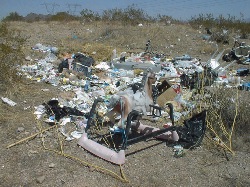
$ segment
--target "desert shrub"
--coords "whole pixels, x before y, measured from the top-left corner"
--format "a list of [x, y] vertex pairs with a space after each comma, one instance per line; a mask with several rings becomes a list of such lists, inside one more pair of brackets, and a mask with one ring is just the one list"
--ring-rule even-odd
[[[84, 45], [83, 44], [81, 51], [83, 51], [88, 55], [92, 56], [95, 60], [97, 62], [108, 61], [110, 60], [113, 49], [113, 47], [106, 45], [105, 45], [101, 43], [91, 42], [92, 43], [88, 43]], [[95, 53], [93, 55], [93, 52], [97, 52]]]
[[207, 43], [204, 43], [204, 44], [201, 48], [200, 52], [203, 54], [211, 54], [212, 55], [215, 51], [215, 50], [214, 46]]
[[23, 59], [24, 55], [22, 51], [22, 47], [25, 41], [25, 38], [21, 36], [20, 32], [16, 30], [12, 30], [8, 27], [7, 23], [0, 23], [0, 71], [1, 89], [7, 89], [12, 87], [17, 83], [20, 78], [17, 73], [17, 67], [22, 64]]
[[123, 10], [121, 9], [116, 8], [114, 9], [104, 10], [102, 14], [102, 20], [107, 21], [117, 21], [125, 19], [122, 17], [124, 17]]
[[114, 37], [114, 35], [115, 29], [110, 27], [106, 27], [108, 28], [104, 29], [100, 36], [101, 38], [105, 39], [109, 38]]
[[136, 8], [133, 6], [128, 6], [124, 11], [125, 17], [124, 15], [125, 20], [123, 20], [127, 23], [131, 23], [129, 24], [134, 25], [141, 23], [147, 22], [151, 20], [151, 17], [141, 9]]
[[20, 15], [16, 12], [10, 12], [12, 13], [8, 13], [10, 14], [4, 18], [3, 19], [2, 21], [23, 21], [24, 20], [23, 16]]
[[196, 29], [198, 29], [201, 25], [205, 27], [206, 28], [212, 28], [214, 24], [215, 20], [215, 19], [212, 14], [208, 14], [204, 15], [205, 14], [200, 14], [197, 16], [191, 17], [190, 21], [189, 19], [189, 24]]
[[183, 23], [179, 20], [175, 19], [172, 17], [171, 16], [158, 14], [155, 19], [160, 23], [164, 23], [165, 25], [176, 24], [180, 24]]
[[217, 38], [218, 36], [218, 32], [222, 34], [222, 30], [225, 29], [233, 31], [237, 28], [240, 32], [241, 37], [243, 38], [247, 38], [247, 37], [250, 32], [250, 24], [244, 20], [244, 15], [243, 17], [242, 13], [240, 18], [236, 18], [235, 16], [228, 15], [228, 17], [224, 17], [223, 15], [219, 15], [218, 17], [214, 17], [212, 14], [200, 14], [197, 16], [191, 17], [190, 21], [189, 19], [189, 23], [193, 28], [197, 29], [200, 28], [201, 24], [204, 28], [207, 28], [213, 30], [211, 31], [217, 34]]
[[99, 14], [91, 10], [87, 9], [83, 9], [80, 13], [81, 15], [81, 19], [85, 22], [99, 21], [101, 18]]
[[137, 25], [135, 24], [148, 22], [153, 19], [149, 16], [141, 9], [136, 8], [132, 5], [133, 6], [128, 6], [128, 7], [124, 9], [120, 9], [116, 8], [114, 9], [104, 10], [102, 14], [102, 20], [105, 21], [118, 21], [124, 24], [124, 25], [128, 24], [133, 25]]
[[71, 15], [66, 12], [58, 12], [57, 14], [53, 15], [46, 20], [49, 21], [57, 21], [61, 22], [68, 21], [75, 21], [79, 20], [79, 18], [75, 16]]

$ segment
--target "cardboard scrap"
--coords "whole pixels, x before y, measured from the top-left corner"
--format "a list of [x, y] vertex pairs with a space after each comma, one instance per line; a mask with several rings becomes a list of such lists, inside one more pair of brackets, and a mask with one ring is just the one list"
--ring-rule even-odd
[[165, 104], [169, 101], [173, 101], [177, 94], [171, 86], [170, 88], [169, 88], [160, 95], [158, 97], [156, 101], [157, 103], [160, 107], [164, 107]]

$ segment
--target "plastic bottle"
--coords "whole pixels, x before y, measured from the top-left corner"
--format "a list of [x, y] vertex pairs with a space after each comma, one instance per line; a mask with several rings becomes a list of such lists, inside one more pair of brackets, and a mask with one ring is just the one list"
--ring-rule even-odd
[[87, 92], [88, 92], [90, 83], [89, 80], [87, 80], [84, 86], [84, 91]]

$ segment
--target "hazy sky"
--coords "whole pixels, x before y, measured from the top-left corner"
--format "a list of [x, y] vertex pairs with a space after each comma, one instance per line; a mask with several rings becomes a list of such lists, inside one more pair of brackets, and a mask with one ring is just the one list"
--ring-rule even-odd
[[100, 13], [104, 10], [116, 8], [125, 8], [130, 5], [135, 4], [136, 8], [140, 8], [144, 10], [148, 14], [153, 16], [159, 14], [171, 16], [174, 18], [184, 20], [189, 19], [193, 16], [197, 16], [202, 13], [204, 14], [211, 13], [215, 17], [221, 14], [226, 18], [230, 15], [239, 18], [243, 15], [245, 19], [250, 19], [250, 0], [0, 0], [0, 19], [6, 16], [11, 12], [17, 12], [21, 15], [25, 16], [29, 13], [39, 13], [43, 14], [54, 13], [62, 11], [68, 11], [78, 15], [81, 10], [86, 8], [94, 11]]

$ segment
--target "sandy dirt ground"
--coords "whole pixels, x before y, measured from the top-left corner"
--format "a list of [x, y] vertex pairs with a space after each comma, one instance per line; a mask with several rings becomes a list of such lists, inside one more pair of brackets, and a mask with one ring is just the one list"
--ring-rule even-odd
[[[185, 150], [185, 156], [178, 158], [174, 157], [173, 147], [165, 142], [154, 139], [151, 139], [134, 144], [128, 147], [126, 151], [126, 163], [120, 167], [98, 158], [81, 148], [77, 144], [77, 140], [67, 141], [63, 141], [61, 136], [56, 127], [8, 149], [6, 147], [11, 144], [37, 133], [42, 129], [51, 127], [46, 123], [42, 122], [36, 120], [34, 114], [34, 106], [37, 106], [59, 95], [61, 91], [56, 87], [43, 83], [39, 83], [29, 80], [25, 80], [22, 86], [14, 94], [8, 94], [17, 105], [12, 107], [0, 101], [0, 186], [7, 187], [32, 187], [36, 186], [47, 187], [57, 186], [74, 187], [115, 186], [143, 186], [147, 187], [160, 186], [178, 187], [213, 186], [245, 187], [250, 185], [250, 159], [249, 144], [243, 145], [235, 150], [235, 157], [219, 148], [214, 145], [205, 137], [201, 146], [193, 150]], [[29, 48], [37, 43], [48, 44], [65, 48], [63, 49], [71, 48], [74, 44], [80, 46], [95, 39], [98, 34], [91, 36], [88, 32], [89, 38], [83, 34], [88, 29], [101, 31], [102, 27], [97, 25], [91, 26], [73, 24], [45, 23], [18, 23], [10, 25], [21, 30], [28, 38], [27, 44], [24, 49], [26, 55], [37, 55]], [[159, 29], [159, 33], [154, 34], [156, 38], [159, 36], [159, 41], [153, 42], [155, 47], [159, 43], [159, 51], [162, 51], [172, 56], [189, 52], [189, 54], [201, 57], [204, 61], [209, 59], [211, 54], [208, 52], [204, 54], [201, 50], [206, 50], [206, 44], [198, 36], [198, 32], [188, 27], [184, 27], [180, 31], [180, 27], [175, 25]], [[130, 29], [138, 33], [138, 46], [142, 49], [150, 34], [150, 28], [145, 28], [145, 32], [140, 34], [136, 27]], [[108, 45], [121, 48], [127, 45], [125, 39], [120, 36], [120, 46], [118, 46], [119, 41], [116, 42], [107, 40]], [[77, 41], [70, 39], [73, 33], [77, 32], [80, 39]], [[3, 97], [7, 93], [0, 93]], [[50, 91], [41, 91], [46, 88]], [[63, 145], [63, 153], [60, 145]], [[178, 43], [178, 37], [181, 42], [183, 43]], [[175, 47], [171, 48], [172, 43]]]

